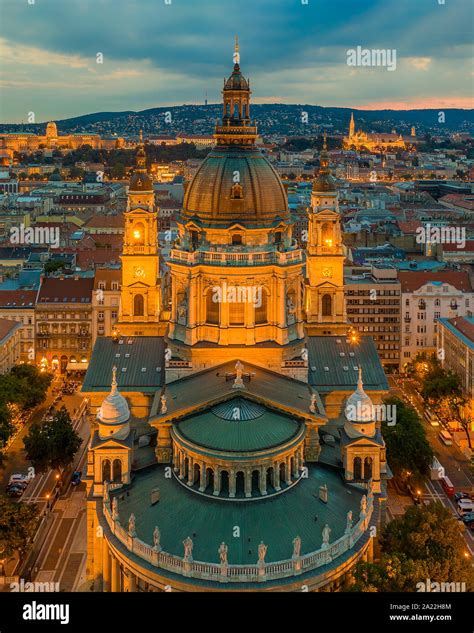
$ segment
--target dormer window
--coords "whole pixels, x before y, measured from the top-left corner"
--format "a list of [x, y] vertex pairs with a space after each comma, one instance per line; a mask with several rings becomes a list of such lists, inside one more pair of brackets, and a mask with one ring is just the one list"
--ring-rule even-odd
[[278, 231], [279, 232], [275, 232], [275, 242], [276, 244], [280, 244], [282, 241], [282, 232]]
[[232, 245], [242, 245], [243, 243], [243, 238], [242, 234], [233, 234], [231, 240]]
[[231, 199], [243, 199], [243, 188], [241, 184], [237, 182], [232, 185], [231, 190]]

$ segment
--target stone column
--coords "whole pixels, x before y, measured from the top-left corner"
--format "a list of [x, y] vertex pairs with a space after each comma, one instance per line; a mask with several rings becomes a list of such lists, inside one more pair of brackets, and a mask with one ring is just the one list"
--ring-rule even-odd
[[218, 496], [220, 494], [221, 482], [219, 467], [214, 468], [214, 489], [213, 494], [214, 496]]
[[260, 467], [260, 493], [263, 495], [267, 495], [267, 470], [265, 466]]
[[200, 485], [199, 490], [200, 492], [204, 492], [206, 488], [206, 464], [203, 462], [201, 462], [200, 467]]
[[181, 452], [180, 455], [180, 470], [179, 477], [181, 480], [185, 478], [185, 459], [184, 452]]
[[275, 463], [273, 467], [274, 469], [273, 474], [274, 472], [273, 483], [274, 487], [276, 491], [277, 491], [281, 490], [280, 483], [280, 477], [279, 464]]
[[136, 577], [134, 573], [129, 570], [125, 573], [124, 577], [126, 582], [126, 591], [129, 592], [136, 592]]
[[288, 455], [286, 458], [286, 470], [285, 468], [286, 476], [286, 483], [287, 485], [291, 485], [292, 481], [291, 476], [291, 459]]
[[[293, 456], [293, 474], [292, 472], [293, 478], [297, 478], [299, 474], [298, 465], [298, 454], [296, 451]], [[291, 464], [291, 459], [290, 462]]]
[[115, 556], [112, 555], [111, 578], [111, 592], [120, 592], [121, 589], [120, 584], [120, 574], [121, 574], [119, 565], [118, 561]]
[[103, 550], [102, 552], [103, 558], [103, 570], [102, 574], [103, 578], [103, 585], [102, 592], [110, 592], [110, 582], [111, 578], [110, 567], [110, 555], [107, 540], [103, 536], [103, 542], [102, 546]]
[[229, 497], [234, 498], [236, 493], [236, 473], [234, 469], [231, 469], [229, 475]]
[[191, 457], [189, 457], [188, 462], [188, 479], [187, 484], [188, 486], [192, 486], [194, 482], [194, 459]]
[[245, 497], [251, 497], [252, 489], [252, 475], [251, 471], [246, 470], [244, 474], [245, 486]]
[[180, 453], [178, 448], [177, 447], [173, 441], [173, 468], [174, 472], [178, 472], [179, 470]]

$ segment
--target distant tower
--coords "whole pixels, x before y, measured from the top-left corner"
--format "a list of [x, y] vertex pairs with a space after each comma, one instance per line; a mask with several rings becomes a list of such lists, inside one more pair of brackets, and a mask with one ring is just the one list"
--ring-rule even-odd
[[416, 137], [416, 131], [415, 126], [412, 126], [411, 129], [411, 137]]
[[136, 157], [136, 166], [130, 180], [128, 195], [128, 207], [124, 214], [125, 223], [123, 253], [121, 257], [122, 263], [122, 279], [120, 313], [118, 329], [121, 334], [130, 335], [157, 336], [162, 328], [159, 322], [161, 306], [157, 221], [157, 212], [154, 202], [153, 184], [146, 170], [146, 158], [141, 131], [140, 140]]
[[205, 97], [205, 101], [204, 105], [207, 106], [208, 104], [207, 91]]
[[308, 237], [306, 253], [306, 285], [305, 294], [306, 328], [308, 335], [345, 335], [348, 329], [344, 296], [344, 281], [343, 276], [344, 254], [341, 234], [338, 195], [329, 167], [329, 160], [325, 135], [323, 148], [320, 154], [320, 164], [319, 175], [313, 182], [310, 207], [308, 211]]
[[355, 132], [355, 125], [354, 116], [352, 112], [351, 115], [351, 116], [349, 128], [349, 138], [351, 138], [354, 136]]
[[48, 139], [51, 138], [55, 138], [58, 136], [57, 127], [56, 123], [54, 121], [50, 121], [47, 125], [46, 130], [46, 135]]

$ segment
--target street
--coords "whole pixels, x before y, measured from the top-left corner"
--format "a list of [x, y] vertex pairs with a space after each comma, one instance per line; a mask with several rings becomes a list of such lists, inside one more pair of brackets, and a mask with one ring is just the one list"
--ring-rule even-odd
[[[422, 421], [428, 439], [436, 456], [444, 468], [447, 476], [453, 484], [456, 491], [474, 491], [474, 483], [470, 468], [470, 462], [455, 443], [451, 446], [446, 446], [439, 440], [438, 435], [441, 427], [434, 427], [427, 423], [423, 417], [424, 407], [422, 399], [418, 394], [412, 381], [396, 381], [393, 376], [389, 376], [390, 394], [401, 398], [410, 403], [416, 410]], [[421, 498], [426, 502], [439, 501], [452, 512], [455, 517], [459, 519], [455, 504], [444, 491], [439, 481], [428, 481]], [[412, 497], [401, 493], [390, 481], [389, 486], [389, 494], [388, 511], [392, 518], [404, 512], [407, 507], [413, 505]], [[469, 530], [462, 526], [467, 549], [474, 557], [474, 537]]]

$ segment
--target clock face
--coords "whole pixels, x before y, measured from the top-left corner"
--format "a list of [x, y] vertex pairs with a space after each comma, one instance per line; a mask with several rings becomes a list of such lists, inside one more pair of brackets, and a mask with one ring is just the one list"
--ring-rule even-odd
[[139, 266], [138, 266], [134, 268], [134, 276], [138, 278], [142, 278], [145, 277], [145, 272], [143, 268]]
[[332, 277], [332, 268], [326, 267], [324, 267], [322, 273], [323, 271], [323, 276], [329, 278], [327, 277]]

